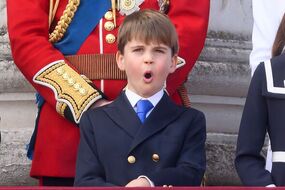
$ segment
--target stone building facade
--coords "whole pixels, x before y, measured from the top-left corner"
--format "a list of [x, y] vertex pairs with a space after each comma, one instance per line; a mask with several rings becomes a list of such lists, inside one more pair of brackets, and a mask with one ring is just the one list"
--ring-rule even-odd
[[[211, 5], [210, 20], [207, 38], [205, 47], [198, 61], [189, 76], [187, 86], [192, 106], [201, 110], [206, 114], [207, 124], [207, 169], [206, 173], [207, 181], [207, 185], [240, 185], [240, 182], [235, 171], [233, 163], [236, 142], [240, 119], [250, 79], [249, 56], [251, 48], [252, 13], [251, 6], [251, 0], [212, 0]], [[29, 177], [29, 172], [30, 162], [26, 157], [25, 147], [31, 135], [34, 125], [34, 119], [37, 113], [33, 88], [25, 79], [13, 63], [10, 51], [7, 31], [6, 16], [6, 0], [0, 0], [0, 119], [0, 129], [2, 133], [2, 141], [0, 145], [0, 186], [11, 185], [37, 185], [36, 181]]]

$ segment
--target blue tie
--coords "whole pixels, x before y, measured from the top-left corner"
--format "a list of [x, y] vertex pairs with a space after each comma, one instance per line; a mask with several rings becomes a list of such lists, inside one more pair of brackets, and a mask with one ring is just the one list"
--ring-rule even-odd
[[142, 123], [143, 123], [146, 118], [146, 115], [153, 107], [152, 103], [148, 100], [139, 100], [137, 103], [137, 114]]

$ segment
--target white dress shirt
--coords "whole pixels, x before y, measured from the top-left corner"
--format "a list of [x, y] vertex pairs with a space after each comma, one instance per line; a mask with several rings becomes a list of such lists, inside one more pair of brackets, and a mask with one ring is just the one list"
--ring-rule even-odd
[[125, 93], [127, 97], [127, 98], [134, 109], [136, 112], [137, 110], [137, 109], [136, 105], [138, 101], [142, 99], [145, 100], [147, 99], [148, 100], [152, 103], [153, 107], [147, 114], [146, 117], [148, 117], [148, 116], [157, 104], [161, 99], [163, 95], [163, 89], [162, 89], [158, 92], [153, 95], [153, 96], [146, 98], [144, 98], [138, 95], [134, 92], [130, 90], [127, 88], [126, 87]]

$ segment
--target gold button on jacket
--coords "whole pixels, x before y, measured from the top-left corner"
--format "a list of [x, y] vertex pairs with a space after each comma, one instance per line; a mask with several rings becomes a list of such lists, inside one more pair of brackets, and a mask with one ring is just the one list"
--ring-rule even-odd
[[136, 158], [133, 156], [129, 156], [128, 158], [128, 162], [131, 164], [135, 163], [136, 162]]
[[154, 154], [152, 155], [152, 159], [154, 162], [158, 162], [159, 160], [159, 155], [158, 154]]

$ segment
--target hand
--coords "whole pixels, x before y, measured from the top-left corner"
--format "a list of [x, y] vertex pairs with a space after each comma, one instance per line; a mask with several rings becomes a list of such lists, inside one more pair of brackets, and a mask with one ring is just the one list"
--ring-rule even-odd
[[94, 108], [100, 107], [111, 103], [113, 101], [109, 101], [105, 99], [102, 99], [98, 100], [90, 107], [91, 109]]
[[137, 178], [139, 179], [135, 179], [129, 182], [125, 187], [151, 187], [151, 184], [149, 183], [147, 179], [143, 178]]

